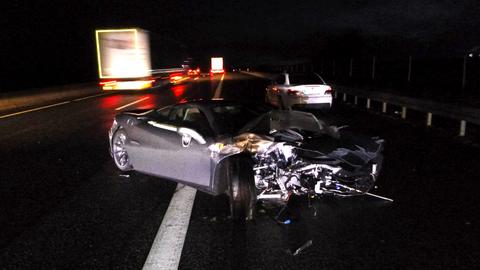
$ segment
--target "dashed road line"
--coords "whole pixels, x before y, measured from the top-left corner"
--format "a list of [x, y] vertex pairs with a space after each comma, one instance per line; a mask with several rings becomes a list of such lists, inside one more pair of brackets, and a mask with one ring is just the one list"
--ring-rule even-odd
[[162, 222], [143, 267], [144, 270], [156, 269], [177, 270], [179, 265], [185, 238], [188, 228], [196, 193], [196, 189], [182, 184], [178, 184], [165, 215], [164, 216]]
[[220, 98], [222, 89], [223, 82], [225, 75], [226, 74], [223, 74], [217, 87], [213, 98]]
[[135, 101], [122, 106], [115, 109], [115, 110], [119, 111], [117, 110], [121, 110], [125, 108], [140, 102], [150, 98], [150, 97], [147, 96], [147, 97]]
[[102, 94], [98, 94], [94, 95], [81, 98], [74, 99], [73, 101], [80, 101], [92, 98], [103, 96], [108, 95], [113, 93], [100, 93]]

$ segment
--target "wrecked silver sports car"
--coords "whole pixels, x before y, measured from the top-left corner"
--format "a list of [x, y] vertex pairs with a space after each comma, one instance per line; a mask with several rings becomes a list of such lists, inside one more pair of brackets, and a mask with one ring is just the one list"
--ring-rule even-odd
[[381, 168], [382, 160], [383, 139], [357, 136], [340, 127], [328, 126], [310, 113], [288, 110], [275, 110], [267, 111], [259, 106], [252, 107], [233, 102], [214, 100], [182, 103], [159, 109], [124, 112], [117, 115], [109, 132], [111, 154], [117, 167], [123, 171], [133, 170], [186, 184], [208, 193], [215, 195], [226, 193], [230, 199], [231, 216], [235, 219], [253, 219], [257, 200], [286, 203], [291, 194], [302, 195], [307, 194], [311, 196], [332, 193], [342, 196], [359, 195], [367, 192], [372, 188]]

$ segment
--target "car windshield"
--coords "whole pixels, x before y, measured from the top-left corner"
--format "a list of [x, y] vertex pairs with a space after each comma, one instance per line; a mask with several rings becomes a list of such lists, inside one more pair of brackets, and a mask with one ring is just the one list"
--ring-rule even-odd
[[325, 83], [321, 77], [314, 73], [306, 73], [304, 74], [289, 74], [289, 79], [290, 85], [309, 84], [325, 84]]
[[248, 132], [267, 135], [277, 131], [293, 129], [315, 133], [324, 133], [329, 132], [328, 127], [324, 122], [318, 119], [311, 113], [296, 111], [273, 110], [260, 116], [243, 127], [240, 131], [240, 133]]

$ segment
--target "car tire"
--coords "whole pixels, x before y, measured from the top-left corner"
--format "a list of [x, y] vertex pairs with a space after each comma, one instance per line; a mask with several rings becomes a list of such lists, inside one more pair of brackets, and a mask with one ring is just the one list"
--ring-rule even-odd
[[122, 129], [119, 129], [119, 130], [115, 132], [112, 138], [112, 153], [115, 164], [119, 170], [124, 171], [131, 171], [133, 168], [130, 161], [129, 156], [125, 147], [126, 142], [127, 140], [127, 136], [126, 132]]
[[241, 222], [255, 219], [256, 194], [254, 182], [253, 163], [250, 157], [246, 155], [241, 155], [230, 158], [229, 163], [229, 185], [228, 192], [230, 204], [230, 211], [232, 219], [236, 222]]

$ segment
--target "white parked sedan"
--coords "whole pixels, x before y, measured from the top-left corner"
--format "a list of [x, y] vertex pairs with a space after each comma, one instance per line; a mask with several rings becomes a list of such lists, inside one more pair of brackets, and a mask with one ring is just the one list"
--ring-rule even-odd
[[330, 109], [332, 102], [332, 90], [331, 86], [327, 85], [323, 79], [317, 74], [312, 72], [310, 73], [283, 73], [277, 76], [266, 89], [265, 98], [266, 103], [269, 103], [275, 106], [286, 108], [299, 107], [315, 108]]

